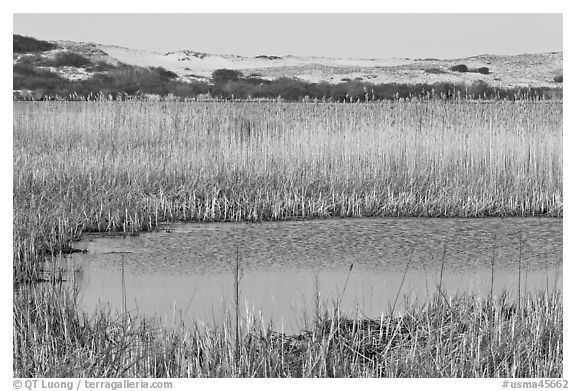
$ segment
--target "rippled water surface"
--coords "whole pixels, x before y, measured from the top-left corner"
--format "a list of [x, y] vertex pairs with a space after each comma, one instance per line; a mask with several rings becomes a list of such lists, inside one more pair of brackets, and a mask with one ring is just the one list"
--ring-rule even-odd
[[[322, 305], [330, 307], [336, 300], [341, 300], [343, 310], [353, 315], [378, 316], [389, 311], [400, 292], [395, 309], [401, 310], [404, 296], [423, 300], [437, 288], [443, 261], [442, 285], [451, 293], [462, 291], [484, 293], [506, 289], [517, 295], [519, 262], [522, 293], [538, 289], [562, 287], [562, 219], [396, 219], [378, 218], [374, 219], [339, 219], [248, 224], [214, 223], [173, 225], [166, 231], [125, 238], [88, 237], [75, 245], [88, 253], [72, 255], [70, 261], [82, 266], [80, 304], [89, 311], [104, 304], [120, 311], [125, 293], [128, 310], [158, 316], [167, 324], [194, 321], [211, 323], [231, 308], [233, 283], [231, 265], [238, 258], [242, 266], [241, 297], [242, 309], [261, 315], [265, 321], [273, 321], [278, 328], [295, 331], [303, 327], [305, 317], [314, 311], [317, 291]], [[494, 259], [494, 285], [492, 285], [492, 263]]]

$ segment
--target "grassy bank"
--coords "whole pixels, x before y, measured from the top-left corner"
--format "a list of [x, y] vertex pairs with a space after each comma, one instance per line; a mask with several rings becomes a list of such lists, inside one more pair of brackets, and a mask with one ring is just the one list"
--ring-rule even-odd
[[43, 284], [16, 296], [14, 319], [14, 377], [301, 377], [527, 377], [563, 377], [563, 310], [561, 294], [557, 292], [542, 292], [524, 297], [518, 312], [515, 296], [510, 301], [505, 293], [495, 299], [462, 295], [449, 298], [439, 294], [423, 304], [408, 303], [402, 315], [393, 317], [384, 315], [379, 319], [349, 318], [335, 311], [323, 313], [305, 332], [290, 336], [276, 333], [249, 315], [241, 319], [239, 337], [236, 341], [234, 323], [229, 315], [220, 326], [210, 329], [200, 325], [186, 329], [159, 329], [153, 321], [128, 316], [115, 317], [104, 311], [91, 315], [78, 314], [73, 296], [63, 290]]
[[336, 217], [386, 216], [480, 217], [485, 216], [562, 216], [562, 103], [514, 102], [401, 102], [381, 104], [331, 104], [124, 102], [14, 102], [14, 252], [16, 276], [33, 275], [36, 267], [30, 260], [41, 251], [57, 251], [85, 231], [117, 231], [134, 232], [152, 229], [161, 221], [249, 221]]

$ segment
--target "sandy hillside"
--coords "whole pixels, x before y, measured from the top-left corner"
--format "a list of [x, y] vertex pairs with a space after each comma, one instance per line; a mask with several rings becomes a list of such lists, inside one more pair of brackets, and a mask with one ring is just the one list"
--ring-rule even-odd
[[[562, 86], [552, 81], [554, 77], [563, 73], [563, 52], [516, 55], [512, 56], [490, 55], [482, 55], [454, 60], [393, 58], [387, 59], [354, 59], [292, 56], [266, 56], [248, 57], [203, 53], [187, 50], [164, 53], [107, 45], [61, 41], [57, 41], [61, 47], [81, 53], [98, 60], [116, 64], [120, 62], [144, 67], [159, 66], [177, 73], [182, 80], [207, 80], [214, 70], [222, 68], [240, 70], [246, 75], [255, 75], [267, 79], [275, 79], [281, 77], [292, 77], [311, 82], [327, 81], [333, 83], [355, 79], [377, 83], [402, 83], [471, 82], [482, 80], [492, 85], [502, 87], [557, 87]], [[489, 74], [453, 72], [449, 70], [453, 65], [464, 64], [471, 69], [485, 67], [489, 68]]]

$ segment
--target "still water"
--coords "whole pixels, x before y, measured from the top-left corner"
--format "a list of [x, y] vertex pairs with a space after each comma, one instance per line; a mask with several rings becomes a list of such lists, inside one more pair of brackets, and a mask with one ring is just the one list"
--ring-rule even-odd
[[120, 312], [125, 301], [128, 311], [159, 317], [165, 325], [217, 322], [233, 305], [233, 266], [238, 258], [241, 267], [240, 298], [241, 308], [287, 332], [296, 332], [305, 326], [305, 319], [316, 310], [317, 294], [322, 307], [329, 308], [338, 300], [343, 311], [353, 316], [379, 317], [382, 313], [397, 312], [404, 308], [404, 299], [423, 301], [437, 290], [443, 262], [442, 285], [449, 293], [466, 292], [485, 294], [506, 289], [517, 296], [520, 264], [521, 294], [540, 289], [562, 289], [562, 219], [491, 218], [487, 219], [411, 219], [368, 218], [256, 223], [205, 223], [172, 225], [165, 231], [124, 238], [108, 238], [100, 236], [87, 236], [74, 246], [88, 252], [71, 256], [68, 261], [81, 268], [79, 303], [88, 312], [103, 306]]

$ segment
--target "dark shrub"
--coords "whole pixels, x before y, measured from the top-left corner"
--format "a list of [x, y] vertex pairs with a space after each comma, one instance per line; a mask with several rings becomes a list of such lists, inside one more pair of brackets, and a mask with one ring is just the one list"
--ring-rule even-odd
[[161, 67], [151, 67], [150, 70], [157, 73], [160, 78], [168, 80], [177, 78], [179, 76], [174, 72]]
[[217, 69], [212, 74], [212, 79], [213, 83], [217, 84], [221, 84], [230, 81], [237, 81], [243, 77], [243, 73], [237, 70], [223, 69]]
[[459, 72], [463, 73], [468, 72], [468, 67], [464, 64], [461, 64], [457, 65], [450, 67], [450, 70], [455, 72]]
[[485, 67], [481, 67], [479, 68], [478, 68], [477, 72], [481, 74], [489, 74], [489, 68]]
[[144, 68], [122, 64], [122, 65], [113, 70], [109, 74], [111, 87], [118, 91], [127, 93], [131, 95], [135, 94], [139, 91], [143, 93], [155, 94], [163, 96], [170, 93], [169, 75], [160, 68]]
[[329, 97], [336, 101], [345, 101], [347, 98], [348, 91], [345, 83], [338, 83], [340, 84], [333, 85], [331, 86], [328, 97]]
[[345, 83], [347, 95], [349, 100], [356, 101], [359, 99], [362, 101], [365, 100], [366, 92], [366, 88], [363, 82], [357, 81], [350, 81]]
[[224, 88], [225, 94], [229, 97], [233, 97], [236, 99], [247, 99], [251, 94], [251, 89], [249, 83], [242, 80], [238, 80], [236, 81], [230, 81], [225, 84]]
[[38, 54], [27, 54], [29, 55], [24, 55], [19, 58], [18, 60], [18, 64], [22, 64], [34, 66], [40, 66], [44, 65], [46, 61], [42, 55]]
[[29, 65], [23, 64], [15, 64], [13, 67], [13, 89], [18, 90], [24, 89], [33, 90], [42, 90], [51, 95], [57, 95], [65, 96], [70, 89], [71, 83], [67, 80], [54, 73], [47, 70], [39, 70]]
[[306, 95], [305, 83], [299, 80], [286, 77], [281, 77], [273, 82], [271, 85], [274, 96], [280, 96], [287, 100], [293, 101], [297, 101], [302, 98]]
[[92, 64], [92, 62], [87, 58], [77, 53], [71, 52], [61, 52], [56, 55], [53, 59], [48, 61], [48, 65], [54, 66], [56, 67], [63, 66], [80, 67], [84, 67]]
[[52, 50], [57, 48], [57, 45], [53, 44], [49, 42], [35, 39], [35, 38], [23, 36], [17, 34], [13, 34], [13, 53], [31, 53], [42, 52]]
[[478, 80], [473, 82], [471, 86], [468, 89], [468, 94], [473, 98], [489, 98], [493, 93], [493, 89], [484, 80]]
[[563, 75], [558, 75], [553, 78], [553, 80], [554, 82], [559, 83], [563, 83]]
[[[18, 63], [13, 65], [13, 75], [16, 76], [18, 75], [24, 77], [32, 76], [36, 74], [37, 73], [36, 69], [32, 66], [28, 64], [22, 63]], [[15, 86], [14, 89], [15, 89], [19, 88]]]
[[175, 96], [182, 97], [195, 97], [200, 94], [205, 94], [209, 92], [209, 84], [202, 82], [192, 82], [188, 83], [176, 83], [173, 88], [172, 91]]
[[331, 84], [327, 82], [324, 81], [317, 84], [315, 83], [311, 85], [309, 89], [310, 95], [316, 98], [321, 99], [330, 97]]
[[426, 73], [433, 74], [445, 74], [446, 72], [447, 71], [437, 68], [429, 68], [425, 70]]

